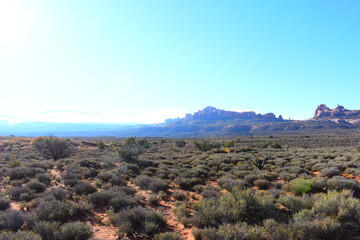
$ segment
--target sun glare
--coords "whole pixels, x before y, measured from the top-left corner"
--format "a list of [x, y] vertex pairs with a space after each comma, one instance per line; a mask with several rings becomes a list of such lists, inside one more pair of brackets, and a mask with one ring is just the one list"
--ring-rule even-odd
[[27, 19], [26, 13], [23, 9], [20, 4], [15, 1], [9, 0], [0, 0], [0, 45], [8, 45], [14, 42], [20, 38], [22, 33], [25, 29], [26, 31]]

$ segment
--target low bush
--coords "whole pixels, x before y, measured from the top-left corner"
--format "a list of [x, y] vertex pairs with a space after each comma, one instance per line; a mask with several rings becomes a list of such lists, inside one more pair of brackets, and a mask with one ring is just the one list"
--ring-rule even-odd
[[100, 169], [101, 168], [101, 164], [97, 161], [92, 159], [84, 159], [79, 162], [79, 163], [81, 167], [90, 168], [96, 169]]
[[254, 181], [254, 186], [258, 187], [260, 189], [269, 189], [271, 185], [271, 184], [268, 180], [262, 179], [258, 179]]
[[174, 179], [174, 182], [182, 189], [187, 190], [193, 188], [194, 186], [202, 183], [202, 180], [200, 178], [194, 177], [190, 178], [184, 177], [178, 177]]
[[118, 152], [118, 155], [120, 159], [124, 162], [129, 163], [135, 163], [138, 161], [139, 155], [143, 153], [143, 148], [142, 146], [135, 143], [127, 143], [126, 145], [121, 148]]
[[165, 181], [155, 178], [143, 175], [138, 177], [135, 180], [135, 184], [141, 188], [144, 189], [150, 190], [153, 192], [166, 191], [169, 187], [169, 186]]
[[77, 221], [78, 222], [72, 222], [66, 223], [60, 227], [60, 234], [63, 239], [70, 240], [87, 240], [91, 238], [93, 234], [92, 230], [91, 229], [87, 224]]
[[0, 239], [3, 240], [42, 240], [41, 236], [38, 235], [33, 232], [29, 231], [19, 231], [17, 232], [0, 232]]
[[200, 151], [201, 151], [205, 152], [215, 148], [219, 148], [220, 146], [220, 144], [216, 143], [212, 143], [208, 141], [204, 140], [205, 141], [198, 142], [196, 141], [193, 143], [195, 148], [196, 149]]
[[190, 221], [189, 217], [189, 213], [187, 209], [187, 204], [184, 202], [175, 202], [175, 207], [173, 211], [175, 216], [178, 221], [184, 225], [187, 225]]
[[223, 143], [223, 147], [227, 148], [231, 148], [235, 146], [235, 142], [233, 141], [227, 141]]
[[302, 194], [307, 192], [310, 190], [311, 190], [312, 185], [312, 181], [309, 179], [299, 178], [295, 178], [297, 179], [294, 179], [289, 182], [287, 187], [288, 187], [290, 191], [296, 194]]
[[37, 216], [40, 220], [47, 221], [58, 221], [63, 222], [67, 220], [70, 216], [71, 204], [67, 201], [49, 200], [51, 201], [44, 202], [38, 206], [35, 210], [35, 212]]
[[182, 192], [178, 191], [174, 191], [176, 192], [173, 192], [172, 196], [175, 200], [180, 201], [184, 201], [188, 199], [187, 195]]
[[256, 192], [250, 189], [244, 190], [234, 188], [230, 194], [221, 195], [219, 198], [202, 199], [195, 204], [193, 208], [195, 211], [192, 221], [195, 226], [203, 228], [204, 227], [217, 227], [226, 223], [234, 223], [242, 221], [251, 224], [261, 221], [268, 218], [273, 217], [277, 214], [277, 207], [275, 203], [275, 199], [270, 195], [263, 196]]
[[87, 206], [83, 205], [80, 203], [73, 203], [67, 200], [60, 201], [56, 200], [50, 200], [50, 201], [40, 204], [35, 210], [35, 212], [40, 220], [45, 221], [57, 221], [63, 223], [74, 218], [79, 218], [85, 214], [90, 210]]
[[10, 199], [3, 195], [0, 195], [0, 211], [6, 210], [6, 209], [10, 208]]
[[325, 182], [327, 186], [326, 186], [328, 190], [333, 190], [340, 191], [346, 189], [351, 190], [358, 194], [359, 194], [360, 190], [360, 186], [358, 182], [356, 180], [352, 179], [348, 179], [344, 177], [340, 176], [335, 176]]
[[48, 159], [58, 160], [59, 159], [67, 157], [73, 152], [73, 149], [70, 141], [62, 138], [54, 137], [38, 137], [33, 144], [33, 148], [38, 152], [44, 157]]
[[334, 176], [339, 175], [341, 172], [338, 168], [334, 167], [327, 167], [323, 169], [321, 169], [320, 173], [321, 171], [321, 176], [325, 177], [329, 177], [330, 178]]
[[300, 197], [294, 196], [281, 196], [278, 200], [279, 203], [289, 209], [294, 212], [297, 212], [303, 209], [311, 209], [313, 204], [313, 200], [309, 195], [305, 195], [305, 194]]
[[107, 191], [102, 191], [100, 192], [96, 192], [89, 195], [88, 198], [90, 203], [94, 204], [94, 206], [99, 207], [105, 207], [109, 205], [110, 201], [114, 196], [115, 194], [111, 192]]
[[28, 187], [32, 190], [38, 193], [45, 191], [46, 187], [46, 185], [45, 184], [40, 182], [39, 180], [35, 179], [32, 180], [28, 183], [25, 185]]
[[97, 141], [97, 145], [98, 149], [103, 150], [104, 150], [106, 146], [104, 142], [103, 141], [99, 141], [98, 143]]
[[55, 198], [57, 200], [63, 200], [67, 198], [68, 192], [68, 191], [62, 188], [58, 187], [57, 188], [53, 188], [48, 191], [47, 193], [51, 196]]
[[246, 182], [243, 180], [235, 180], [231, 178], [228, 178], [225, 177], [218, 179], [217, 184], [218, 182], [219, 186], [229, 191], [230, 191], [235, 187], [243, 189], [250, 187], [250, 185]]
[[314, 213], [318, 216], [322, 216], [337, 219], [341, 222], [350, 225], [358, 225], [360, 222], [360, 201], [352, 196], [352, 193], [348, 190], [343, 190], [342, 192], [330, 191], [325, 194], [317, 195], [314, 200], [313, 209]]
[[43, 174], [39, 173], [35, 175], [35, 179], [36, 179], [40, 182], [45, 184], [48, 185], [50, 184], [52, 179], [47, 174]]
[[141, 202], [141, 197], [139, 196], [130, 196], [125, 193], [121, 191], [120, 192], [116, 192], [113, 197], [110, 201], [110, 206], [112, 206], [113, 207], [115, 212], [117, 212], [124, 209], [133, 207], [139, 205]]
[[42, 240], [55, 240], [59, 239], [60, 235], [60, 225], [62, 225], [58, 222], [39, 221], [35, 223], [34, 226], [33, 230], [38, 234], [41, 236]]
[[292, 174], [285, 172], [281, 172], [279, 175], [279, 177], [281, 180], [288, 181], [295, 179], [297, 177], [293, 174]]
[[75, 192], [80, 195], [85, 195], [93, 193], [97, 191], [97, 188], [93, 185], [89, 183], [85, 182], [80, 182], [74, 186]]
[[23, 214], [19, 211], [15, 210], [7, 210], [3, 212], [0, 212], [0, 231], [16, 231], [20, 229], [23, 225], [25, 221]]
[[187, 143], [183, 140], [179, 140], [175, 142], [175, 145], [178, 147], [184, 147], [186, 144]]
[[227, 239], [242, 240], [256, 240], [263, 239], [264, 234], [264, 230], [260, 227], [256, 226], [251, 226], [243, 222], [233, 224], [227, 224], [221, 225], [218, 229], [214, 228], [209, 228], [201, 230], [193, 231], [193, 234], [196, 240], [216, 240], [220, 239], [223, 240]]
[[34, 177], [36, 173], [36, 169], [35, 168], [23, 167], [16, 167], [18, 168], [11, 169], [6, 173], [10, 180], [16, 180], [21, 179], [30, 178]]
[[157, 233], [161, 232], [162, 229], [166, 226], [166, 222], [163, 216], [162, 217], [159, 213], [152, 210], [141, 207], [136, 207], [129, 209], [123, 210], [116, 214], [110, 216], [109, 218], [112, 224], [118, 227], [120, 232], [125, 233], [132, 234], [136, 233], [139, 234], [143, 234], [147, 236], [152, 236]]
[[29, 187], [25, 186], [20, 186], [18, 187], [14, 187], [10, 188], [6, 191], [10, 198], [10, 199], [18, 201], [26, 200], [30, 200], [31, 198], [31, 191]]
[[154, 236], [154, 239], [157, 240], [184, 240], [178, 233], [174, 232], [164, 232], [166, 233], [161, 233]]
[[288, 224], [284, 224], [278, 223], [272, 219], [266, 220], [264, 223], [266, 233], [268, 237], [272, 240], [284, 240], [291, 239], [295, 240], [310, 239], [332, 239], [336, 240], [338, 239], [342, 239], [342, 233], [343, 231], [340, 223], [333, 219], [329, 218], [322, 219], [317, 219], [310, 221], [292, 222]]

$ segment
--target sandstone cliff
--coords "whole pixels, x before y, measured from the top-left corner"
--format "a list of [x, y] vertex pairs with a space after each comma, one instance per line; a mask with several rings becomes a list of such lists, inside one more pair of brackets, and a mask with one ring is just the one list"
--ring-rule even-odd
[[315, 111], [314, 116], [315, 119], [327, 118], [334, 119], [343, 119], [341, 118], [348, 119], [360, 119], [360, 110], [349, 110], [344, 108], [343, 106], [339, 105], [336, 108], [332, 109], [328, 108], [325, 104], [320, 104]]
[[201, 110], [198, 111], [193, 114], [186, 114], [185, 118], [182, 119], [186, 121], [199, 120], [216, 120], [235, 119], [254, 120], [256, 119], [261, 120], [283, 120], [281, 116], [280, 115], [278, 119], [273, 113], [259, 114], [254, 113], [256, 112], [251, 111], [241, 112], [229, 111], [218, 109], [214, 107], [209, 106]]

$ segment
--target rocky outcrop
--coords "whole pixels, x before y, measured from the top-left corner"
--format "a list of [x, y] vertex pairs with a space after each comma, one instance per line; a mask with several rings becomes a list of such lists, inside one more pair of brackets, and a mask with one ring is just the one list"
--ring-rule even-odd
[[328, 108], [325, 104], [320, 104], [315, 111], [314, 116], [315, 119], [328, 118], [332, 119], [337, 118], [348, 118], [355, 119], [359, 118], [360, 120], [360, 110], [349, 110], [340, 105], [333, 109]]
[[283, 120], [282, 117], [277, 118], [273, 113], [259, 114], [254, 113], [256, 112], [251, 111], [241, 112], [229, 111], [218, 109], [214, 107], [209, 106], [193, 114], [186, 114], [185, 118], [182, 119], [186, 121], [199, 120], [216, 120], [237, 119], [252, 120], [256, 119], [271, 120]]

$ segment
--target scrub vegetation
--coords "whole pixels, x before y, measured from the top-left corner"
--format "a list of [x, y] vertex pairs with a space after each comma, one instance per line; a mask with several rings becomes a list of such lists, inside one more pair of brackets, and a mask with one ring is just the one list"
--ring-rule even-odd
[[231, 138], [182, 139], [146, 138], [73, 138], [69, 139], [53, 137], [27, 138], [5, 137], [0, 138], [0, 177], [1, 181], [0, 204], [0, 239], [55, 240], [84, 240], [137, 239], [176, 240], [186, 239], [205, 240], [234, 239], [238, 240], [327, 239], [357, 239], [360, 235], [360, 157], [358, 136], [311, 136], [274, 136]]

